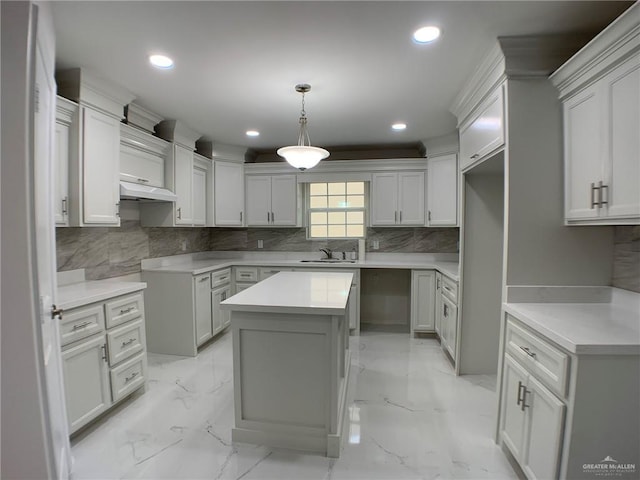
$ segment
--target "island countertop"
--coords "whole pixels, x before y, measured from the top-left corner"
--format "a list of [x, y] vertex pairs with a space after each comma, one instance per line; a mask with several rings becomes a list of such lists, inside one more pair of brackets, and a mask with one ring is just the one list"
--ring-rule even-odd
[[221, 308], [236, 311], [338, 315], [345, 315], [353, 276], [353, 273], [323, 272], [280, 272], [221, 302]]

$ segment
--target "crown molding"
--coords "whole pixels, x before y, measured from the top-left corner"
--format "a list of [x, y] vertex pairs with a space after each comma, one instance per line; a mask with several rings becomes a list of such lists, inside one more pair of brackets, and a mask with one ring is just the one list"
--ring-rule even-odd
[[71, 124], [74, 116], [78, 109], [78, 104], [58, 95], [56, 98], [56, 122], [67, 125]]
[[173, 142], [191, 150], [195, 150], [196, 141], [202, 136], [201, 134], [192, 129], [180, 120], [167, 119], [162, 121], [155, 126], [155, 131], [158, 136], [168, 141]]
[[142, 129], [152, 134], [154, 133], [154, 127], [164, 119], [157, 114], [133, 102], [125, 106], [125, 115], [128, 124], [129, 124]]

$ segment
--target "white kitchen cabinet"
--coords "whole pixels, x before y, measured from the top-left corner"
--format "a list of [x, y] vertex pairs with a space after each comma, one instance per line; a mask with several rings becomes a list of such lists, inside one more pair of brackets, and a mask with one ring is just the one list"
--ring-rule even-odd
[[384, 226], [425, 225], [425, 191], [424, 172], [381, 172], [372, 174], [372, 183], [370, 204], [371, 208], [371, 226]]
[[214, 179], [215, 186], [214, 190], [215, 226], [244, 226], [244, 176], [242, 164], [229, 162], [217, 161], [217, 159], [214, 163], [215, 174]]
[[457, 306], [445, 295], [441, 295], [441, 324], [440, 328], [442, 333], [441, 340], [442, 345], [450, 355], [451, 359], [455, 362], [457, 345]]
[[192, 182], [193, 188], [193, 226], [205, 226], [206, 222], [207, 192], [207, 170], [194, 165], [192, 174], [193, 176]]
[[476, 109], [464, 123], [460, 125], [460, 170], [465, 171], [481, 162], [505, 144], [504, 124], [504, 102], [503, 85], [498, 85]]
[[88, 225], [120, 226], [119, 209], [120, 203], [119, 182], [120, 121], [116, 118], [85, 106], [81, 106], [82, 128], [82, 165], [83, 177], [82, 200], [83, 205], [82, 223]]
[[120, 124], [120, 180], [155, 187], [165, 188], [165, 166], [171, 147], [170, 143], [137, 128], [124, 124]]
[[174, 207], [175, 209], [175, 225], [193, 225], [192, 192], [193, 166], [193, 152], [186, 148], [178, 144], [174, 144], [173, 158], [174, 192], [177, 197]]
[[246, 200], [247, 226], [267, 226], [271, 224], [271, 176], [246, 176]]
[[211, 291], [212, 318], [214, 334], [223, 330], [230, 322], [230, 311], [221, 309], [219, 304], [231, 296], [231, 289], [230, 285], [226, 285]]
[[435, 304], [435, 308], [434, 329], [436, 333], [441, 339], [442, 335], [441, 330], [441, 320], [442, 316], [441, 314], [442, 308], [441, 291], [442, 279], [442, 275], [440, 272], [436, 272], [436, 280], [435, 298], [434, 300]]
[[565, 405], [507, 353], [504, 358], [503, 396], [501, 409], [502, 427], [502, 438], [514, 457], [519, 462], [529, 479], [546, 479], [557, 478], [562, 437]]
[[553, 84], [558, 88], [563, 105], [564, 125], [565, 199], [565, 223], [573, 225], [600, 224], [640, 224], [640, 190], [638, 186], [640, 171], [640, 37], [637, 26], [639, 7], [635, 5], [572, 57], [550, 77]]
[[411, 293], [411, 329], [412, 333], [419, 332], [433, 332], [435, 328], [435, 291], [436, 287], [435, 276], [435, 271], [431, 270], [412, 270]]
[[262, 175], [246, 175], [246, 200], [247, 226], [295, 226], [300, 224], [297, 180], [295, 175], [276, 175], [272, 176]]
[[436, 227], [450, 226], [454, 227], [459, 225], [458, 220], [458, 167], [456, 154], [449, 154], [447, 155], [435, 156], [428, 159], [427, 183], [427, 226]]
[[56, 100], [55, 148], [54, 153], [55, 153], [53, 170], [54, 176], [54, 196], [53, 201], [55, 222], [56, 226], [69, 226], [69, 173], [70, 147], [72, 144], [71, 133], [73, 128], [77, 129], [78, 117], [78, 105], [62, 97], [58, 96]]
[[211, 273], [207, 273], [193, 277], [194, 287], [194, 298], [195, 320], [196, 343], [199, 347], [213, 336], [212, 321], [212, 302], [210, 297], [211, 291]]
[[111, 395], [109, 381], [109, 367], [107, 362], [106, 343], [105, 335], [101, 334], [75, 344], [63, 350], [62, 355], [65, 396], [70, 431], [73, 432], [85, 425], [102, 413], [111, 405]]

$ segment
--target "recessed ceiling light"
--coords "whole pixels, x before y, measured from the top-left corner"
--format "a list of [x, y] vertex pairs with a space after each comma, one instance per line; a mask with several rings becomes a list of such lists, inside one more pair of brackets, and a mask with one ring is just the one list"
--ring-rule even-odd
[[260, 135], [260, 132], [256, 130], [248, 130], [247, 132], [246, 130], [246, 135], [250, 137], [256, 137]]
[[149, 60], [152, 65], [157, 68], [164, 69], [169, 69], [173, 68], [174, 64], [173, 60], [167, 56], [161, 55], [150, 55]]
[[404, 123], [396, 123], [391, 126], [391, 128], [395, 131], [401, 131], [406, 129], [407, 127], [408, 126]]
[[414, 32], [413, 37], [414, 41], [418, 43], [429, 43], [437, 39], [440, 35], [440, 28], [433, 26], [427, 26], [419, 29]]

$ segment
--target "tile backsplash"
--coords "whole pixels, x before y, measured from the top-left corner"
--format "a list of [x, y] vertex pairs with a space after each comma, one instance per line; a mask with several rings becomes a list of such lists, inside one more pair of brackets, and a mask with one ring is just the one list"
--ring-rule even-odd
[[[258, 251], [258, 239], [263, 241], [263, 251], [318, 252], [319, 248], [328, 247], [335, 251], [351, 252], [358, 245], [356, 240], [311, 241], [306, 238], [306, 228], [267, 229], [249, 228], [236, 229], [220, 228], [149, 228], [141, 226], [139, 220], [122, 220], [121, 227], [106, 228], [92, 227], [56, 228], [56, 243], [58, 272], [84, 268], [87, 280], [108, 278], [140, 272], [142, 259], [214, 250]], [[378, 252], [429, 253], [457, 253], [459, 228], [368, 228], [367, 233], [367, 251], [373, 251], [373, 241], [377, 240], [379, 244]]]
[[615, 226], [614, 251], [614, 267], [613, 271], [612, 286], [640, 293], [640, 226]]

